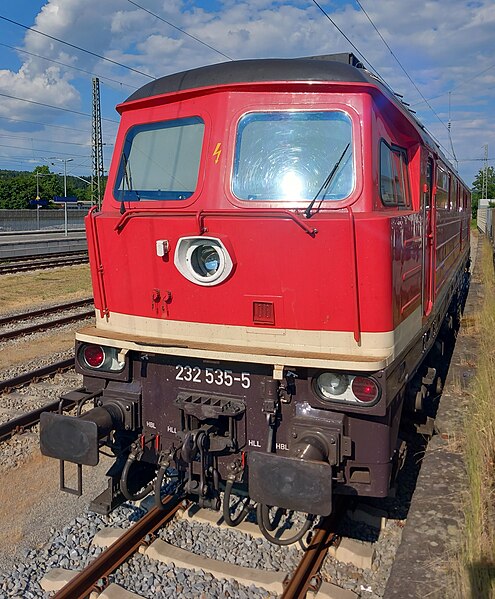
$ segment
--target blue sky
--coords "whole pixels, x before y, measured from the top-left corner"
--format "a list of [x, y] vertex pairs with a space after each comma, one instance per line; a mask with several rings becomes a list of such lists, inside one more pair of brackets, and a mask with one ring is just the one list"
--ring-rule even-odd
[[[305, 1], [135, 0], [139, 7], [128, 0], [4, 0], [0, 7], [0, 145], [0, 169], [32, 170], [39, 164], [50, 164], [56, 159], [73, 158], [67, 169], [76, 176], [89, 174], [91, 167], [91, 116], [91, 95], [92, 77], [99, 75], [105, 164], [108, 169], [118, 118], [114, 106], [151, 79], [177, 71], [226, 60], [220, 53], [236, 59], [264, 57], [287, 57], [356, 51], [311, 0]], [[490, 164], [494, 166], [495, 146], [494, 108], [495, 62], [495, 4], [493, 0], [473, 1], [395, 0], [318, 2], [378, 74], [417, 111], [418, 116], [452, 159], [455, 154], [461, 176], [470, 184], [483, 164], [484, 146], [488, 143]], [[212, 50], [163, 22], [167, 21], [218, 50]], [[6, 20], [44, 32], [42, 36]], [[78, 50], [52, 38], [89, 50], [92, 54]], [[142, 8], [162, 17], [156, 19]], [[109, 58], [113, 63], [93, 55]]]

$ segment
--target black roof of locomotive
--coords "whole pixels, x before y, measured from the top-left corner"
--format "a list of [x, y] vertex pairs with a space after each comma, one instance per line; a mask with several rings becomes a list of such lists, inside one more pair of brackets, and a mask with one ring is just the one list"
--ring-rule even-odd
[[197, 88], [239, 83], [285, 81], [324, 81], [377, 83], [377, 79], [368, 72], [353, 54], [349, 53], [335, 54], [301, 58], [277, 59], [257, 59], [226, 62], [206, 66], [173, 74], [159, 78], [145, 85], [132, 94], [125, 102], [129, 102], [154, 96]]
[[205, 87], [212, 87], [237, 83], [290, 81], [317, 81], [367, 83], [380, 87], [396, 107], [415, 124], [419, 133], [425, 141], [441, 155], [439, 145], [426, 131], [423, 125], [407, 107], [401, 102], [390, 88], [378, 77], [366, 69], [353, 53], [340, 53], [334, 54], [298, 58], [264, 59], [253, 59], [225, 62], [201, 67], [169, 75], [156, 79], [141, 87], [125, 100], [124, 104], [130, 102], [164, 94]]

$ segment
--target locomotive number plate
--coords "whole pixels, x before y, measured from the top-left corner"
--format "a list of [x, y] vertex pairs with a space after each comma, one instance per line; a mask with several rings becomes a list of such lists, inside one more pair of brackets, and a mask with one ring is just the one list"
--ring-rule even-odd
[[175, 365], [176, 373], [175, 379], [179, 381], [197, 383], [201, 384], [206, 383], [207, 385], [231, 387], [236, 384], [240, 384], [243, 389], [249, 389], [251, 385], [250, 373], [246, 372], [234, 372], [230, 370], [218, 369], [208, 367], [203, 369], [197, 366], [183, 365]]

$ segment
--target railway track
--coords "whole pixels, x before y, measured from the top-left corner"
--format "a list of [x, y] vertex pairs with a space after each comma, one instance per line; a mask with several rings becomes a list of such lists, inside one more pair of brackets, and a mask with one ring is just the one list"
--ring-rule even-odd
[[0, 381], [0, 392], [7, 392], [13, 389], [38, 380], [41, 378], [70, 369], [74, 366], [74, 358], [72, 357], [67, 359], [61, 360], [40, 368], [34, 369], [20, 375]]
[[[181, 497], [169, 495], [165, 498], [162, 509], [154, 507], [133, 526], [128, 529], [110, 545], [84, 569], [78, 573], [61, 589], [54, 595], [54, 599], [82, 599], [88, 597], [93, 591], [102, 592], [101, 582], [108, 583], [109, 576], [141, 547], [148, 547], [149, 543], [146, 539], [153, 539], [157, 531], [171, 521], [183, 504]], [[334, 531], [337, 520], [343, 513], [343, 504], [341, 501], [332, 515], [322, 520], [315, 530], [313, 537], [292, 574], [286, 576], [281, 599], [297, 599], [306, 597], [308, 590], [317, 593], [321, 584], [319, 570], [331, 546], [338, 544], [339, 538]], [[228, 576], [235, 577], [235, 569], [239, 569], [239, 579], [244, 577], [246, 568], [225, 564], [230, 571]], [[252, 572], [250, 580], [256, 581], [255, 570], [247, 568]], [[194, 562], [195, 554], [190, 553], [192, 569]], [[203, 569], [208, 570], [208, 565]]]
[[77, 599], [89, 596], [92, 590], [97, 590], [97, 584], [100, 579], [105, 579], [113, 572], [127, 559], [139, 549], [147, 535], [151, 535], [157, 530], [171, 520], [181, 506], [181, 498], [177, 496], [167, 496], [164, 501], [162, 510], [156, 507], [151, 510], [134, 525], [128, 529], [125, 533], [71, 580], [67, 585], [54, 595], [53, 599]]
[[[74, 363], [74, 357], [54, 362], [46, 366], [29, 370], [19, 375], [0, 381], [0, 394], [5, 393], [51, 375], [65, 371], [73, 367]], [[42, 412], [59, 410], [59, 399], [32, 410], [28, 411], [5, 422], [0, 425], [0, 442], [7, 440], [17, 433], [21, 433], [38, 423]], [[0, 327], [11, 326], [24, 321], [60, 313], [69, 310], [76, 310], [93, 303], [92, 297], [83, 299], [10, 316], [0, 317]], [[47, 321], [0, 332], [0, 342], [17, 338], [32, 333], [38, 332], [89, 317], [94, 314], [94, 310], [92, 309]], [[75, 402], [65, 401], [62, 406], [63, 410], [71, 409]]]
[[[15, 434], [20, 434], [39, 423], [41, 413], [46, 412], [55, 412], [59, 410], [60, 406], [60, 401], [57, 400], [10, 420], [4, 424], [0, 424], [0, 442], [7, 440]], [[74, 401], [65, 401], [62, 405], [62, 410], [64, 411], [72, 409], [76, 405]]]
[[[33, 333], [42, 331], [93, 316], [94, 312], [93, 308], [84, 311], [47, 321], [10, 330], [4, 332], [0, 332], [0, 342]], [[93, 298], [85, 298], [85, 299], [61, 304], [47, 308], [15, 315], [2, 317], [0, 319], [0, 327], [8, 325], [10, 326], [19, 322], [59, 313], [84, 307], [93, 303]]]
[[290, 578], [286, 584], [282, 599], [293, 599], [306, 597], [308, 591], [317, 592], [321, 584], [321, 578], [319, 574], [320, 569], [327, 554], [329, 549], [333, 545], [337, 545], [340, 539], [334, 531], [338, 518], [342, 516], [343, 512], [343, 502], [339, 501], [331, 515], [322, 520], [317, 528], [309, 545], [306, 549], [300, 562]]
[[42, 256], [37, 255], [2, 259], [0, 262], [0, 275], [5, 274], [10, 274], [40, 269], [46, 269], [64, 266], [87, 263], [88, 261], [88, 252], [72, 252], [74, 253], [53, 254], [49, 254]]
[[[67, 370], [73, 367], [74, 363], [74, 357], [68, 359], [62, 360], [37, 369], [32, 370], [12, 378], [0, 381], [0, 393], [5, 393], [29, 383], [35, 382], [41, 378]], [[57, 411], [59, 408], [59, 401], [57, 400], [34, 410], [27, 412], [0, 425], [0, 442], [4, 441], [17, 433], [22, 432], [35, 425], [39, 422], [40, 414], [47, 411]], [[70, 409], [76, 403], [67, 401], [63, 405], [64, 410]]]

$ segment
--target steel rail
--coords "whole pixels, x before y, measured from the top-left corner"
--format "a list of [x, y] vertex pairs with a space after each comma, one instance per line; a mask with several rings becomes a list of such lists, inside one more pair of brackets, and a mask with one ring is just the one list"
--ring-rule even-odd
[[161, 509], [155, 507], [133, 525], [118, 539], [103, 552], [59, 591], [51, 599], [83, 599], [89, 595], [100, 579], [105, 579], [133, 554], [137, 551], [146, 536], [154, 532], [169, 521], [175, 514], [181, 505], [182, 498], [178, 496], [166, 496]]
[[[23, 414], [0, 425], [0, 443], [10, 438], [15, 434], [21, 433], [35, 425], [39, 422], [41, 413], [46, 412], [55, 412], [59, 410], [60, 404], [60, 400], [56, 400], [45, 405], [35, 410]], [[62, 406], [62, 410], [70, 410], [76, 405], [77, 401], [65, 400]]]
[[43, 377], [72, 368], [74, 365], [74, 357], [72, 357], [67, 359], [58, 361], [48, 365], [22, 374], [12, 378], [0, 381], [0, 392], [27, 384], [28, 383]]
[[333, 530], [340, 515], [342, 503], [338, 502], [331, 515], [324, 518], [319, 525], [310, 544], [305, 551], [301, 560], [286, 585], [283, 593], [280, 599], [301, 599], [305, 598], [308, 591], [312, 589], [312, 580], [318, 573], [330, 547], [337, 543], [339, 537]]
[[0, 317], [0, 325], [10, 324], [13, 321], [27, 320], [33, 318], [50, 314], [56, 312], [73, 309], [85, 306], [93, 302], [93, 297], [88, 297], [83, 299], [64, 303], [36, 310], [32, 310], [28, 312], [4, 316]]
[[10, 274], [32, 270], [41, 269], [46, 269], [77, 264], [86, 263], [89, 259], [87, 254], [83, 254], [78, 256], [68, 256], [66, 259], [58, 258], [54, 260], [41, 260], [33, 262], [23, 262], [11, 264], [0, 264], [0, 274]]
[[6, 265], [0, 264], [0, 275], [15, 274], [19, 272], [26, 272], [32, 270], [46, 270], [50, 268], [56, 268], [64, 266], [73, 266], [76, 264], [86, 264], [89, 260], [87, 256], [86, 257], [72, 258], [64, 260], [60, 259], [50, 262], [37, 262], [35, 263], [11, 265], [7, 264]]
[[94, 308], [80, 313], [60, 318], [54, 320], [27, 326], [22, 328], [4, 332], [5, 333], [0, 333], [0, 341], [12, 339], [33, 333], [43, 331], [87, 318], [94, 316]]
[[6, 264], [39, 260], [45, 260], [48, 258], [56, 258], [71, 257], [78, 256], [82, 254], [87, 254], [87, 250], [83, 249], [78, 249], [74, 250], [68, 250], [64, 252], [41, 253], [31, 254], [19, 256], [14, 256], [0, 257], [0, 264]]

